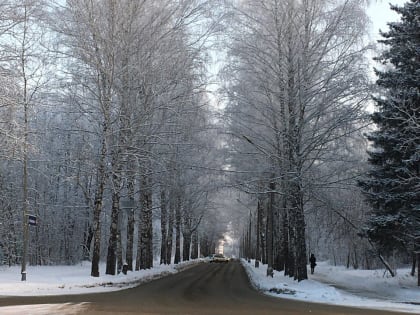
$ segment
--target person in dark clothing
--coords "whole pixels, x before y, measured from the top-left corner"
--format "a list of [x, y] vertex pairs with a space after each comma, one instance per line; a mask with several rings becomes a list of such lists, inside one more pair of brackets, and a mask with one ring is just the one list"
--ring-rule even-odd
[[311, 270], [311, 274], [315, 273], [314, 272], [314, 269], [316, 265], [316, 259], [314, 255], [315, 254], [311, 254], [309, 261], [310, 263]]

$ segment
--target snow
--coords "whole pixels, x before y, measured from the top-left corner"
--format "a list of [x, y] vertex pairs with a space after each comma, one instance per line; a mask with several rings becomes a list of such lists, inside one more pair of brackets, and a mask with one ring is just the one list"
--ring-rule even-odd
[[267, 294], [278, 297], [313, 302], [347, 306], [355, 306], [363, 308], [381, 309], [411, 313], [420, 314], [420, 289], [417, 285], [417, 277], [411, 277], [409, 268], [397, 270], [397, 276], [392, 278], [382, 270], [361, 270], [347, 269], [342, 266], [332, 266], [325, 262], [318, 262], [313, 276], [308, 272], [309, 279], [298, 282], [289, 277], [285, 277], [282, 272], [274, 272], [274, 278], [266, 276], [267, 265], [261, 265], [255, 269], [253, 260], [249, 263], [242, 259], [242, 261], [254, 287]]
[[105, 275], [105, 264], [100, 264], [100, 277], [91, 277], [90, 273], [91, 263], [87, 262], [72, 266], [27, 266], [27, 281], [21, 282], [20, 266], [6, 267], [0, 267], [0, 296], [24, 296], [47, 295], [58, 295], [79, 294], [120, 290], [128, 288], [177, 272], [201, 261], [197, 260], [196, 261], [186, 262], [176, 265], [159, 265], [159, 263], [155, 263], [155, 267], [151, 269], [129, 272], [125, 275], [121, 273], [115, 276], [109, 275]]
[[[260, 268], [255, 268], [253, 260], [249, 263], [241, 260], [254, 286], [265, 293], [277, 297], [329, 304], [391, 310], [410, 313], [420, 314], [420, 289], [417, 285], [417, 278], [409, 275], [409, 269], [399, 269], [395, 278], [391, 277], [382, 270], [355, 270], [342, 267], [331, 266], [326, 262], [319, 262], [313, 275], [308, 274], [310, 279], [298, 282], [275, 271], [273, 278], [266, 277], [266, 266], [260, 264]], [[202, 262], [202, 259], [189, 262], [167, 266], [156, 263], [153, 269], [130, 272], [126, 275], [121, 274], [116, 276], [104, 275], [105, 265], [100, 265], [101, 277], [95, 278], [90, 276], [90, 262], [84, 262], [75, 266], [27, 266], [27, 282], [20, 281], [20, 267], [0, 267], [0, 296], [66, 295], [121, 290], [174, 273]], [[31, 307], [31, 314], [38, 314], [35, 309], [39, 307], [39, 314], [47, 314], [53, 310], [59, 312], [59, 307], [68, 309], [69, 305], [40, 305]], [[16, 307], [4, 307], [0, 309], [3, 314], [16, 314]], [[83, 304], [70, 306], [76, 309], [83, 309]]]

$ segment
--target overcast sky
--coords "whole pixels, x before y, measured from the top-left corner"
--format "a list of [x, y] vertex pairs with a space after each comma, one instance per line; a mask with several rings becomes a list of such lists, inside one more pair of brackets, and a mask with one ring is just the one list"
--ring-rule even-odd
[[394, 11], [390, 9], [389, 3], [401, 6], [409, 0], [374, 0], [369, 7], [368, 13], [372, 20], [373, 25], [372, 26], [372, 32], [373, 38], [378, 39], [379, 37], [379, 29], [383, 30], [383, 31], [387, 30], [387, 25], [385, 23], [395, 21], [399, 18], [399, 15]]

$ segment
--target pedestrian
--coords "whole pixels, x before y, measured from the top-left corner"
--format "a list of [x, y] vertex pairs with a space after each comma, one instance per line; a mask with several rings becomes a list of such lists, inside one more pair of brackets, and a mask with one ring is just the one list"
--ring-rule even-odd
[[311, 274], [315, 273], [314, 272], [315, 266], [317, 265], [316, 263], [316, 259], [313, 253], [312, 253], [309, 260], [311, 269]]

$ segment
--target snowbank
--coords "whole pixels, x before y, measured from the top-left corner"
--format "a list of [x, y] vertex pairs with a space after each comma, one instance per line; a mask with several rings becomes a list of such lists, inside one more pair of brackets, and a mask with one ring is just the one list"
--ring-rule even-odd
[[115, 276], [105, 275], [105, 264], [100, 264], [100, 277], [90, 277], [90, 270], [91, 266], [90, 262], [84, 262], [80, 264], [72, 266], [27, 266], [27, 282], [21, 282], [20, 266], [10, 267], [0, 267], [0, 296], [20, 296], [51, 295], [78, 294], [98, 292], [112, 291], [129, 288], [148, 281], [162, 277], [166, 275], [175, 273], [201, 261], [197, 260], [174, 265], [160, 265], [156, 263], [153, 269], [128, 272], [127, 275], [121, 274]]
[[299, 282], [295, 281], [279, 272], [274, 271], [274, 278], [266, 277], [267, 266], [260, 264], [260, 268], [255, 268], [253, 260], [250, 264], [243, 259], [242, 261], [251, 281], [256, 288], [265, 293], [274, 296], [305, 301], [368, 308], [392, 310], [420, 314], [420, 288], [416, 286], [416, 278], [410, 276], [408, 268], [399, 270], [396, 278], [387, 277], [382, 270], [351, 270], [344, 267], [334, 267], [325, 262], [318, 263], [314, 275], [309, 275], [309, 279]]
[[[409, 276], [409, 269], [398, 270], [398, 276], [394, 278], [385, 275], [383, 270], [355, 270], [332, 266], [324, 262], [319, 262], [314, 275], [309, 275], [310, 279], [298, 283], [289, 277], [284, 277], [282, 273], [274, 272], [274, 278], [266, 277], [266, 266], [260, 264], [260, 268], [255, 268], [253, 262], [249, 263], [241, 260], [254, 286], [265, 293], [278, 297], [330, 304], [392, 310], [420, 314], [420, 289], [416, 285], [416, 278]], [[20, 267], [0, 267], [0, 296], [22, 296], [78, 294], [119, 290], [132, 287], [179, 271], [201, 262], [201, 259], [170, 266], [156, 264], [153, 269], [130, 272], [126, 275], [121, 274], [116, 276], [105, 275], [105, 264], [100, 265], [101, 276], [97, 278], [90, 277], [90, 263], [86, 262], [73, 266], [27, 266], [27, 282], [20, 281]], [[45, 307], [58, 307], [60, 306], [39, 306], [43, 311]], [[10, 315], [16, 310], [12, 307]], [[83, 307], [83, 305], [76, 305], [73, 307]], [[7, 309], [2, 308], [2, 313]]]

